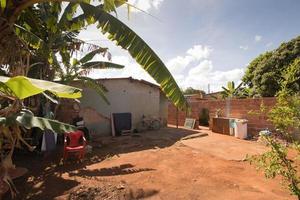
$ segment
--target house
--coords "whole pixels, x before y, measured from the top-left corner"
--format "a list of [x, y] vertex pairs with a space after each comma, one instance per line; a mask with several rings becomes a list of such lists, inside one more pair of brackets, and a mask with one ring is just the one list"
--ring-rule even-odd
[[78, 114], [83, 117], [86, 127], [97, 134], [104, 135], [111, 135], [111, 122], [110, 118], [112, 113], [121, 113], [130, 112], [132, 115], [132, 128], [135, 129], [138, 123], [142, 121], [142, 116], [160, 118], [166, 121], [168, 113], [168, 101], [158, 85], [142, 80], [138, 80], [130, 77], [128, 78], [117, 78], [97, 79], [97, 82], [103, 85], [107, 91], [105, 95], [109, 102], [108, 104], [99, 96], [95, 90], [85, 87], [83, 87], [75, 81], [72, 85], [83, 89], [82, 93], [82, 97], [79, 104], [73, 101], [71, 104], [69, 100], [64, 100], [58, 110], [57, 118], [67, 123], [72, 123], [72, 119]]
[[211, 100], [222, 99], [222, 92], [220, 91], [221, 92], [217, 92], [205, 94], [200, 93], [198, 94], [188, 94], [184, 95], [188, 102], [192, 102], [204, 100]]
[[202, 100], [203, 98], [203, 94], [199, 93], [200, 94], [185, 94], [184, 96], [187, 100], [189, 102]]
[[211, 100], [222, 99], [222, 91], [218, 91], [220, 92], [215, 92], [206, 94], [204, 95], [204, 99]]

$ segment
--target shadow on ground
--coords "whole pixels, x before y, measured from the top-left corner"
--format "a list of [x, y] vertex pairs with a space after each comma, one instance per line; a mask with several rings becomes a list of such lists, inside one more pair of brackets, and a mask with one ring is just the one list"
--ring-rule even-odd
[[156, 169], [146, 168], [140, 168], [136, 169], [135, 170], [134, 165], [128, 164], [122, 164], [122, 165], [114, 167], [108, 168], [104, 168], [92, 170], [88, 170], [82, 169], [76, 170], [76, 172], [70, 172], [69, 175], [70, 176], [91, 177], [106, 176], [111, 176], [124, 175], [142, 172], [147, 171], [152, 171]]
[[[165, 148], [171, 146], [181, 139], [197, 133], [197, 131], [183, 129], [165, 128], [158, 131], [152, 131], [136, 134], [129, 136], [96, 138], [89, 144], [93, 146], [93, 150], [91, 154], [87, 155], [84, 161], [79, 163], [75, 161], [70, 161], [64, 165], [61, 163], [62, 147], [58, 148], [51, 156], [45, 157], [31, 153], [22, 153], [14, 155], [14, 161], [17, 166], [28, 168], [29, 172], [25, 176], [14, 181], [20, 193], [17, 197], [17, 199], [53, 199], [58, 196], [60, 196], [80, 185], [80, 181], [75, 179], [74, 180], [66, 179], [61, 175], [67, 172], [70, 176], [89, 177], [95, 177], [108, 176], [123, 175], [155, 170], [156, 169], [139, 169], [130, 164], [126, 164], [109, 168], [105, 168], [94, 170], [87, 170], [86, 167], [92, 164], [100, 162], [106, 159], [119, 154], [139, 151], [151, 149]], [[143, 195], [150, 196], [155, 194], [159, 191], [153, 191], [146, 194], [142, 188], [139, 188], [135, 191], [141, 191], [136, 196]], [[10, 195], [6, 194], [3, 199], [10, 199]]]

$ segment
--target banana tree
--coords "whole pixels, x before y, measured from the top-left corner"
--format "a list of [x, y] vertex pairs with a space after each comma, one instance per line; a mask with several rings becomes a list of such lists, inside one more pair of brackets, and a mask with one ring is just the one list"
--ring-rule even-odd
[[[62, 83], [67, 84], [75, 80], [80, 84], [95, 90], [104, 100], [105, 102], [109, 103], [105, 95], [106, 90], [105, 87], [95, 80], [87, 76], [92, 69], [123, 68], [124, 66], [109, 62], [97, 61], [90, 61], [97, 55], [107, 56], [107, 57], [110, 62], [111, 55], [107, 48], [101, 47], [97, 45], [87, 43], [76, 38], [80, 29], [84, 28], [85, 24], [79, 22], [76, 18], [75, 12], [78, 5], [71, 3], [67, 5], [65, 9], [61, 8], [60, 4], [41, 3], [35, 7], [30, 7], [30, 15], [21, 14], [19, 20], [19, 24], [25, 24], [24, 28], [20, 26], [16, 27], [17, 33], [20, 38], [25, 41], [34, 48], [31, 62], [33, 63], [28, 70], [28, 77], [38, 77], [41, 79], [54, 80], [54, 78]], [[77, 57], [85, 52], [83, 51], [90, 51], [80, 59]], [[30, 18], [32, 23], [28, 24], [26, 23]]]
[[[154, 78], [160, 85], [162, 90], [166, 95], [175, 105], [181, 109], [187, 108], [187, 103], [176, 82], [167, 68], [155, 52], [149, 47], [145, 41], [126, 25], [114, 16], [109, 13], [115, 12], [117, 7], [126, 3], [126, 0], [107, 0], [99, 1], [100, 5], [92, 5], [89, 0], [69, 0], [70, 13], [77, 9], [81, 9], [83, 13], [71, 19], [70, 18], [71, 14], [67, 14], [67, 20], [65, 20], [63, 24], [67, 25], [71, 20], [73, 24], [71, 27], [75, 28], [80, 27], [84, 27], [91, 24], [96, 24], [100, 31], [107, 36], [110, 40], [115, 41], [117, 45], [128, 51], [131, 56], [140, 64], [142, 68]], [[53, 8], [60, 9], [56, 5], [64, 0], [56, 0], [24, 0], [17, 3], [13, 1], [6, 1], [1, 6], [4, 11], [0, 16], [7, 20], [3, 23], [9, 25], [11, 33], [15, 38], [9, 41], [16, 44], [12, 45], [17, 47], [17, 49], [24, 50], [24, 42], [26, 47], [31, 46], [22, 40], [14, 34], [15, 30], [14, 25], [16, 24], [24, 28], [24, 21], [20, 24], [18, 24], [20, 15], [29, 14], [33, 4], [39, 5], [40, 3], [47, 2], [52, 2]], [[0, 62], [12, 67], [6, 59], [12, 56], [11, 54], [5, 55], [4, 53], [1, 57], [7, 62]], [[5, 43], [5, 46], [7, 46], [4, 40], [1, 40], [1, 30], [4, 26], [0, 26], [0, 44]], [[17, 63], [24, 63], [23, 59], [29, 56], [24, 54], [18, 53], [18, 55], [24, 55], [22, 62], [17, 59]], [[27, 21], [27, 24], [32, 23]], [[14, 59], [7, 59], [10, 61]]]
[[[80, 89], [52, 82], [35, 79], [19, 76], [11, 78], [0, 76], [0, 94], [1, 104], [10, 104], [5, 106], [1, 105], [0, 116], [0, 143], [1, 163], [0, 170], [5, 173], [0, 178], [9, 186], [12, 196], [16, 195], [17, 191], [9, 174], [9, 170], [16, 168], [12, 161], [12, 157], [15, 147], [21, 148], [21, 144], [25, 145], [30, 151], [34, 149], [23, 139], [22, 130], [26, 130], [37, 127], [43, 130], [48, 129], [52, 130], [53, 132], [60, 133], [76, 130], [74, 126], [63, 123], [58, 121], [34, 116], [32, 112], [26, 109], [23, 105], [22, 101], [26, 98], [46, 92], [49, 92], [58, 97], [65, 98], [81, 98], [81, 91]], [[10, 150], [6, 155], [4, 152], [4, 141], [6, 141], [6, 145]]]
[[241, 94], [239, 94], [241, 90], [241, 88], [243, 84], [244, 83], [240, 83], [237, 87], [235, 87], [235, 83], [232, 81], [231, 81], [227, 83], [227, 88], [223, 87], [221, 88], [223, 89], [222, 94], [222, 98], [232, 98], [237, 97]]
[[89, 72], [94, 69], [110, 69], [112, 68], [117, 69], [121, 69], [125, 67], [122, 65], [117, 64], [109, 62], [101, 61], [91, 61], [94, 57], [96, 55], [104, 49], [100, 48], [90, 52], [80, 59], [72, 58], [71, 57], [69, 61], [65, 61], [63, 66], [59, 66], [63, 69], [60, 69], [57, 75], [58, 76], [61, 83], [68, 84], [71, 82], [76, 80], [79, 84], [83, 85], [92, 89], [96, 91], [99, 96], [103, 98], [104, 101], [108, 104], [109, 104], [109, 102], [104, 93], [108, 91], [105, 87], [105, 86], [93, 79], [88, 77]]

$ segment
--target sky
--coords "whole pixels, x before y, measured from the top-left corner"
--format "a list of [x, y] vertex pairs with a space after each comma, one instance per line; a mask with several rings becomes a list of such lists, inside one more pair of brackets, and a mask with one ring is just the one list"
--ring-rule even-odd
[[[132, 8], [128, 19], [126, 6], [117, 9], [118, 18], [141, 36], [160, 57], [168, 68], [181, 88], [191, 87], [207, 91], [210, 84], [210, 92], [221, 91], [221, 87], [226, 85], [228, 81], [240, 82], [247, 66], [252, 60], [260, 54], [276, 48], [283, 42], [287, 42], [300, 34], [300, 0], [294, 0], [181, 0], [128, 0], [133, 5], [146, 12], [143, 12]], [[79, 34], [80, 39], [109, 48], [113, 62], [125, 65], [123, 70], [93, 70], [90, 75], [93, 78], [130, 77], [155, 82], [130, 56], [127, 52], [105, 38], [94, 25]], [[96, 60], [106, 60], [99, 55]]]

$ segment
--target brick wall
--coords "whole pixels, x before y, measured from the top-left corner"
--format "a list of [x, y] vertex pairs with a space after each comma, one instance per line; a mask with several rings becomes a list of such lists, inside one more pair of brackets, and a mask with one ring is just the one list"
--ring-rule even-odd
[[[209, 110], [210, 122], [212, 121], [212, 117], [214, 117], [217, 109], [221, 109], [221, 117], [228, 117], [246, 119], [248, 120], [248, 133], [252, 135], [256, 135], [259, 131], [263, 129], [268, 128], [272, 129], [273, 127], [271, 123], [267, 121], [266, 114], [250, 114], [249, 111], [253, 111], [253, 113], [259, 113], [262, 102], [267, 109], [268, 110], [276, 104], [276, 98], [271, 98], [246, 99], [219, 100], [204, 100], [194, 101], [190, 102], [191, 110], [190, 116], [185, 113], [187, 112], [179, 111], [178, 114], [178, 125], [183, 126], [186, 117], [194, 118], [198, 120], [202, 109], [205, 108]], [[168, 113], [168, 124], [176, 125], [177, 118], [176, 117], [176, 108], [170, 102]]]

